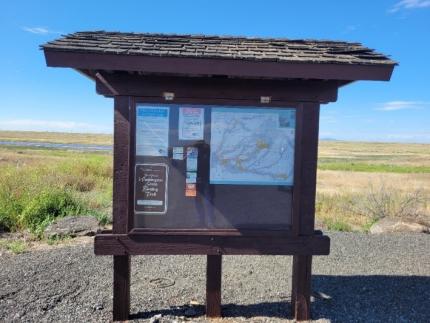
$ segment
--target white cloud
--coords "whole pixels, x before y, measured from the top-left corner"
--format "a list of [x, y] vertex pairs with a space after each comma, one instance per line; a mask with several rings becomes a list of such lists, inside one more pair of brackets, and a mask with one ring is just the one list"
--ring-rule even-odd
[[9, 120], [0, 120], [0, 129], [3, 130], [41, 131], [48, 131], [71, 132], [78, 132], [101, 133], [112, 133], [112, 128], [103, 125], [93, 124], [71, 121], [40, 120], [30, 119], [11, 119]]
[[418, 101], [390, 101], [382, 104], [382, 107], [378, 108], [377, 109], [377, 110], [386, 111], [407, 110], [405, 109], [421, 109], [429, 105], [429, 103], [428, 102]]
[[43, 35], [48, 34], [60, 34], [60, 32], [49, 30], [48, 28], [44, 27], [24, 27], [26, 26], [20, 28], [25, 31], [30, 33]]
[[398, 2], [389, 10], [390, 13], [394, 13], [403, 9], [413, 9], [426, 8], [430, 7], [430, 0], [402, 0]]

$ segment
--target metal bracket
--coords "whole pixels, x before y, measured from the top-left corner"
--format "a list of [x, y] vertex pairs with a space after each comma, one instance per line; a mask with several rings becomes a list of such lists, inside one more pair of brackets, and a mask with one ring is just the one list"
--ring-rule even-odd
[[163, 92], [163, 96], [166, 101], [172, 101], [174, 99], [175, 95], [173, 92]]
[[264, 104], [270, 103], [271, 101], [271, 97], [269, 96], [261, 96], [260, 98], [260, 102]]

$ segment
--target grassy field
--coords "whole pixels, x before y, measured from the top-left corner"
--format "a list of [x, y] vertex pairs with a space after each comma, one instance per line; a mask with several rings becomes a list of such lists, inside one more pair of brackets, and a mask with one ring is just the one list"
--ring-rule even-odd
[[35, 237], [41, 237], [44, 229], [54, 218], [66, 215], [95, 215], [103, 224], [108, 221], [111, 210], [112, 188], [112, 155], [107, 153], [94, 153], [48, 149], [41, 149], [10, 147], [0, 146], [0, 226], [11, 231], [29, 230]]
[[430, 213], [430, 145], [422, 144], [373, 143], [322, 141], [319, 148], [317, 194], [317, 218], [331, 229], [351, 231], [355, 230], [366, 231], [375, 221], [384, 216], [401, 217], [413, 217], [428, 221]]
[[24, 131], [0, 131], [0, 141], [22, 141], [60, 143], [69, 144], [73, 143], [78, 144], [107, 145], [112, 145], [113, 140], [112, 135], [108, 134], [99, 134], [77, 133], [44, 132]]
[[[365, 231], [378, 219], [385, 216], [408, 217], [416, 217], [426, 220], [430, 219], [430, 145], [418, 144], [404, 144], [370, 143], [324, 141], [320, 143], [319, 154], [316, 210], [318, 219], [327, 229], [346, 231]], [[36, 237], [41, 237], [44, 229], [54, 218], [69, 214], [88, 214], [96, 216], [102, 223], [108, 222], [111, 212], [112, 186], [112, 155], [108, 153], [94, 153], [49, 149], [0, 146], [0, 227], [13, 231], [29, 230]], [[111, 145], [113, 139], [108, 135], [52, 133], [0, 132], [0, 140], [10, 140]]]

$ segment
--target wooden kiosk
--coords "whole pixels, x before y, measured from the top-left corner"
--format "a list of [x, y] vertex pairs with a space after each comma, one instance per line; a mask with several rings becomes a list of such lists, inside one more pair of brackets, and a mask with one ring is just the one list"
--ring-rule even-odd
[[114, 256], [113, 320], [127, 320], [129, 316], [130, 296], [130, 255], [163, 255], [182, 254], [207, 255], [207, 285], [206, 314], [210, 317], [221, 316], [221, 279], [222, 255], [293, 255], [292, 292], [292, 313], [297, 320], [310, 319], [311, 271], [312, 255], [329, 255], [330, 239], [314, 228], [319, 112], [321, 104], [336, 101], [338, 88], [357, 80], [389, 80], [396, 62], [357, 43], [325, 41], [126, 33], [96, 31], [71, 34], [42, 46], [48, 67], [71, 67], [95, 81], [97, 93], [114, 99], [114, 161], [113, 230], [100, 232], [95, 238], [95, 254]]

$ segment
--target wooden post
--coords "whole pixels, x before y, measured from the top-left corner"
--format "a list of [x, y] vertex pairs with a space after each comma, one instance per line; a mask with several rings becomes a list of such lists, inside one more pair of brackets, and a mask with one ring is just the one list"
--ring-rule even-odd
[[129, 316], [130, 302], [130, 256], [113, 256], [113, 268], [114, 272], [113, 293], [113, 321], [124, 321], [128, 320]]
[[[129, 188], [130, 138], [130, 110], [129, 97], [123, 96], [115, 96], [114, 101], [114, 174], [113, 183], [114, 181], [113, 197], [113, 233], [117, 233], [124, 234], [128, 232], [129, 226], [128, 220], [129, 200]], [[130, 299], [130, 256], [125, 255], [113, 256], [113, 321], [125, 321], [129, 319]]]
[[206, 317], [221, 317], [221, 285], [222, 263], [222, 255], [207, 255], [207, 263], [206, 302]]
[[306, 256], [294, 255], [293, 258], [293, 269], [292, 292], [291, 303], [292, 301], [292, 311], [293, 315], [297, 321], [303, 321], [310, 320], [310, 306], [311, 284], [311, 272], [312, 256]]
[[[296, 154], [298, 153], [300, 162], [296, 170], [295, 175], [296, 187], [293, 194], [293, 234], [299, 236], [310, 236], [314, 235], [315, 204], [316, 184], [316, 176], [318, 143], [319, 121], [319, 103], [303, 103], [298, 114], [297, 126], [298, 126]], [[310, 320], [310, 305], [312, 265], [312, 256], [298, 255], [293, 255], [292, 286], [291, 306], [293, 315], [297, 321]]]

